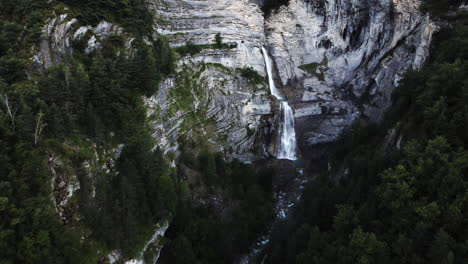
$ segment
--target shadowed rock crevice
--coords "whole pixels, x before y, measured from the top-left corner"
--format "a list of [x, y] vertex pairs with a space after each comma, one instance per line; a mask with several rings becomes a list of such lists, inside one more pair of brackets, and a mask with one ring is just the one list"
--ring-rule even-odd
[[286, 6], [289, 4], [290, 0], [261, 0], [262, 4], [262, 10], [264, 13], [266, 17], [270, 16], [272, 12], [273, 12], [282, 6]]

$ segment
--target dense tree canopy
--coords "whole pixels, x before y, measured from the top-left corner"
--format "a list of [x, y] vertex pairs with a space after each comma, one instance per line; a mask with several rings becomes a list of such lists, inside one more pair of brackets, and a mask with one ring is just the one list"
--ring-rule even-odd
[[[142, 96], [154, 94], [160, 81], [173, 70], [172, 52], [163, 38], [151, 41], [150, 45], [142, 41], [152, 23], [150, 14], [142, 1], [60, 1], [72, 7], [74, 13], [82, 23], [93, 23], [102, 19], [120, 24], [136, 37], [132, 49], [136, 51], [134, 56], [124, 49], [123, 40], [116, 36], [109, 38], [104, 44], [104, 49], [85, 56], [80, 47], [75, 47], [74, 56], [67, 59], [67, 64], [55, 66], [43, 72], [38, 72], [30, 70], [31, 46], [38, 43], [42, 27], [54, 8], [60, 8], [55, 1], [22, 1], [0, 1], [0, 230], [0, 258], [2, 263], [96, 263], [109, 249], [121, 249], [123, 254], [128, 257], [135, 256], [151, 234], [156, 222], [174, 212], [176, 197], [175, 175], [160, 152], [154, 149], [155, 142], [147, 128], [146, 113]], [[53, 195], [50, 163], [56, 157], [60, 158], [66, 170], [77, 176], [81, 187], [70, 203], [79, 204], [79, 214], [84, 218], [65, 223], [52, 200]], [[116, 148], [119, 143], [123, 145], [120, 156], [110, 168], [115, 172], [92, 167], [93, 171], [89, 173], [89, 165], [98, 162], [95, 157], [102, 156]], [[122, 17], [130, 18], [123, 23]]]

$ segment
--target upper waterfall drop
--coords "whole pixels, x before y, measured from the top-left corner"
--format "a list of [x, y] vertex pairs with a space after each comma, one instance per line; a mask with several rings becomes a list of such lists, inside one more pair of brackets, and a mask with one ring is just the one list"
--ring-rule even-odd
[[266, 67], [267, 71], [269, 87], [270, 87], [271, 94], [277, 98], [278, 100], [283, 101], [286, 99], [280, 96], [279, 91], [278, 91], [274, 82], [272, 71], [273, 66], [270, 58], [267, 51], [264, 47], [262, 47], [262, 51]]
[[272, 68], [273, 68], [271, 60], [266, 49], [262, 46], [262, 51], [264, 57], [271, 94], [281, 101], [280, 108], [283, 114], [283, 122], [280, 128], [279, 134], [280, 138], [280, 142], [277, 153], [277, 159], [283, 159], [296, 160], [296, 141], [295, 124], [294, 115], [292, 109], [289, 105], [285, 98], [281, 97], [281, 96], [274, 82]]

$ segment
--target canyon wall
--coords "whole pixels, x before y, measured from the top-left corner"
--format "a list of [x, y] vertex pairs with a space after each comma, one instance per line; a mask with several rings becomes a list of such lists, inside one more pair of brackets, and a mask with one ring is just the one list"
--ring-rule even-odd
[[[190, 42], [196, 45], [205, 45], [213, 43], [216, 34], [220, 33], [225, 43], [236, 43], [237, 47], [229, 49], [207, 48], [192, 56], [182, 56], [179, 60], [179, 72], [188, 67], [204, 70], [198, 74], [196, 82], [207, 96], [193, 97], [193, 104], [170, 114], [165, 110], [164, 101], [171, 105], [175, 101], [166, 95], [179, 86], [169, 79], [161, 88], [159, 94], [149, 100], [161, 106], [168, 122], [154, 122], [158, 129], [157, 136], [163, 137], [162, 146], [167, 149], [177, 149], [177, 135], [192, 132], [179, 124], [181, 118], [189, 112], [208, 107], [207, 115], [201, 115], [203, 120], [214, 119], [214, 136], [223, 135], [224, 141], [210, 137], [218, 143], [219, 150], [227, 150], [229, 156], [248, 160], [274, 153], [274, 143], [264, 147], [265, 141], [259, 143], [259, 137], [272, 136], [274, 141], [276, 119], [272, 116], [278, 111], [279, 103], [267, 93], [267, 83], [252, 85], [237, 70], [250, 67], [262, 76], [266, 76], [261, 50], [262, 46], [266, 47], [274, 60], [277, 85], [290, 102], [294, 112], [299, 146], [304, 152], [312, 146], [333, 141], [355, 118], [365, 118], [377, 122], [391, 102], [391, 94], [405, 70], [420, 68], [427, 56], [432, 35], [436, 27], [427, 16], [420, 13], [418, 0], [292, 0], [265, 19], [257, 1], [241, 0], [153, 0], [151, 5], [156, 15], [156, 31], [166, 36], [173, 47], [180, 47]], [[200, 64], [209, 65], [201, 69]]]
[[[197, 53], [180, 55], [177, 61], [177, 73], [163, 82], [157, 94], [146, 100], [160, 146], [167, 151], [178, 152], [180, 138], [205, 138], [216, 150], [225, 152], [227, 157], [250, 161], [275, 154], [278, 126], [281, 121], [277, 114], [280, 104], [269, 92], [264, 60], [261, 49], [265, 47], [273, 60], [276, 85], [289, 102], [294, 112], [299, 148], [304, 153], [315, 145], [333, 141], [355, 118], [363, 118], [378, 122], [391, 102], [391, 95], [405, 71], [421, 67], [427, 57], [432, 35], [437, 26], [427, 16], [419, 12], [420, 0], [292, 0], [265, 18], [258, 1], [244, 0], [152, 0], [149, 4], [155, 15], [155, 36], [164, 35], [174, 49], [189, 44], [201, 48]], [[130, 47], [133, 38], [117, 26], [103, 21], [95, 27], [85, 26], [75, 26], [77, 19], [62, 15], [48, 21], [43, 33], [43, 40], [33, 60], [33, 67], [47, 68], [52, 65], [65, 62], [73, 52], [71, 42], [80, 40], [87, 32], [86, 53], [99, 48], [102, 40], [113, 34], [122, 35], [126, 40], [126, 45]], [[224, 46], [216, 49], [213, 43], [217, 33], [222, 35]]]
[[292, 99], [300, 137], [300, 145], [303, 149], [315, 144], [329, 142], [335, 139], [338, 134], [356, 118], [360, 117], [376, 121], [380, 120], [384, 111], [391, 103], [391, 94], [405, 71], [421, 67], [428, 54], [432, 35], [436, 28], [429, 18], [419, 12], [420, 0], [354, 0], [350, 1], [334, 0], [319, 0], [301, 1], [291, 0], [289, 6], [283, 7], [274, 15], [266, 20], [265, 27], [267, 43], [277, 64], [278, 74], [288, 94]]

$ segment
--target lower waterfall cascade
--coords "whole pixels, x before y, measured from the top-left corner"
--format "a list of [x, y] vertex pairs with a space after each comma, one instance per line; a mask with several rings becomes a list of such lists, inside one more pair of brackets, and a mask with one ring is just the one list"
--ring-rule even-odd
[[273, 67], [271, 59], [268, 54], [267, 50], [262, 46], [262, 51], [264, 58], [267, 71], [269, 87], [272, 95], [276, 97], [281, 102], [280, 107], [281, 112], [282, 110], [283, 121], [278, 134], [280, 138], [279, 146], [277, 152], [277, 158], [280, 159], [296, 160], [296, 142], [295, 123], [293, 111], [284, 97], [281, 97], [277, 88], [274, 82], [273, 75]]
[[277, 152], [277, 159], [285, 159], [296, 160], [296, 139], [295, 126], [294, 115], [292, 110], [287, 101], [282, 101], [280, 109], [282, 109], [283, 115], [283, 123], [281, 127], [280, 132], [281, 137], [280, 139], [281, 143]]

